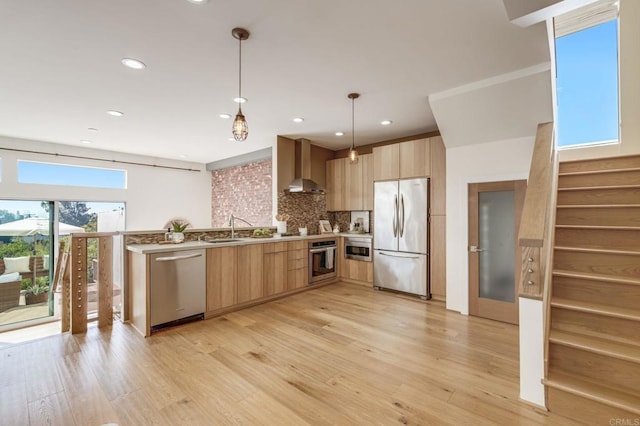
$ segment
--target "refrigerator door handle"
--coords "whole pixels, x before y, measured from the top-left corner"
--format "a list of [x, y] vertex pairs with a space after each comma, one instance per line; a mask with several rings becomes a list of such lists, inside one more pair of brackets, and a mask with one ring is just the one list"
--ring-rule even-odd
[[394, 198], [394, 202], [393, 223], [393, 233], [394, 237], [397, 237], [398, 231], [398, 199], [397, 194]]
[[400, 226], [400, 236], [402, 239], [404, 232], [405, 217], [404, 210], [404, 198], [402, 193], [400, 196], [400, 212], [399, 216], [400, 218], [401, 216], [399, 228]]
[[396, 256], [394, 255], [381, 252], [380, 251], [380, 255], [384, 256], [400, 258], [407, 259], [418, 259], [421, 257], [417, 256]]

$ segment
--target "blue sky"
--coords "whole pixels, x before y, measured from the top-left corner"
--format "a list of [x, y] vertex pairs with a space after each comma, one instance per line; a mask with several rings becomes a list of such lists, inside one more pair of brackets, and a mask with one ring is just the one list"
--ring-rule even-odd
[[618, 20], [608, 22], [556, 39], [556, 46], [558, 105], [558, 146], [563, 146], [594, 142], [618, 140], [618, 49], [617, 42]]
[[23, 161], [18, 161], [18, 181], [21, 183], [31, 183], [55, 185], [65, 185], [106, 188], [126, 188], [126, 172], [121, 170], [102, 168], [84, 167], [47, 163]]

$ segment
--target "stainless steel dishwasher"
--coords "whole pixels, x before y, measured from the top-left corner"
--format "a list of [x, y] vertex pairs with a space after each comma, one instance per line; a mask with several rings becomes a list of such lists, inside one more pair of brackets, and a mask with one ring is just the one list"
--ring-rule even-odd
[[150, 323], [152, 331], [169, 326], [197, 319], [203, 319], [206, 308], [206, 257], [204, 249], [196, 250], [175, 251], [150, 254]]

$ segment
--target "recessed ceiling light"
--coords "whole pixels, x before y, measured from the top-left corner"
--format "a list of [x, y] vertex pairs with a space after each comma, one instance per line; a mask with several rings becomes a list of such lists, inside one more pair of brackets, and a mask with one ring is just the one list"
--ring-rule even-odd
[[81, 143], [86, 144], [90, 144], [93, 142], [89, 140], [80, 140]]
[[392, 124], [392, 121], [390, 120], [384, 120], [379, 123], [384, 126], [388, 126], [388, 125]]
[[338, 136], [342, 136], [345, 134], [342, 132], [336, 132], [335, 135]]
[[91, 132], [98, 132], [98, 129], [96, 128], [88, 128], [87, 130]]
[[121, 112], [116, 110], [108, 110], [107, 113], [108, 114], [112, 116], [119, 117], [120, 117], [124, 115], [125, 114]]
[[186, 155], [182, 154], [181, 155], [180, 153], [179, 158], [186, 158]]
[[232, 137], [229, 137], [228, 140], [233, 142], [234, 141], [236, 140]]
[[223, 119], [230, 119], [231, 117], [231, 115], [230, 114], [222, 113], [223, 114], [219, 114], [219, 117]]
[[123, 65], [129, 68], [136, 70], [140, 70], [146, 68], [146, 65], [141, 61], [137, 59], [131, 58], [123, 58], [121, 61]]
[[194, 4], [203, 4], [208, 2], [208, 0], [187, 0], [190, 2]]
[[304, 120], [304, 118], [298, 117], [294, 118], [293, 117], [293, 122], [298, 123], [302, 123]]
[[239, 103], [243, 103], [247, 102], [247, 99], [243, 97], [236, 97], [235, 99], [234, 97], [234, 102]]

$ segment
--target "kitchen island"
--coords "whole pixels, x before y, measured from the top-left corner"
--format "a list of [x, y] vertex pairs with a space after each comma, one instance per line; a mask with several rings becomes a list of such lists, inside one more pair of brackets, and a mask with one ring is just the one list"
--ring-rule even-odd
[[[166, 257], [181, 258], [180, 251], [192, 256], [202, 253], [205, 258], [205, 265], [204, 283], [192, 278], [190, 282], [180, 282], [181, 286], [204, 286], [206, 300], [203, 318], [209, 318], [264, 302], [287, 296], [319, 286], [337, 282], [335, 278], [308, 285], [309, 267], [308, 246], [310, 241], [340, 241], [340, 235], [331, 234], [303, 236], [292, 236], [276, 238], [239, 238], [230, 240], [191, 241], [178, 244], [127, 244], [127, 274], [129, 293], [130, 319], [135, 328], [144, 336], [148, 336], [152, 333], [151, 314], [151, 293], [155, 283], [152, 279], [152, 255], [172, 254]], [[180, 277], [172, 277], [177, 283]]]

